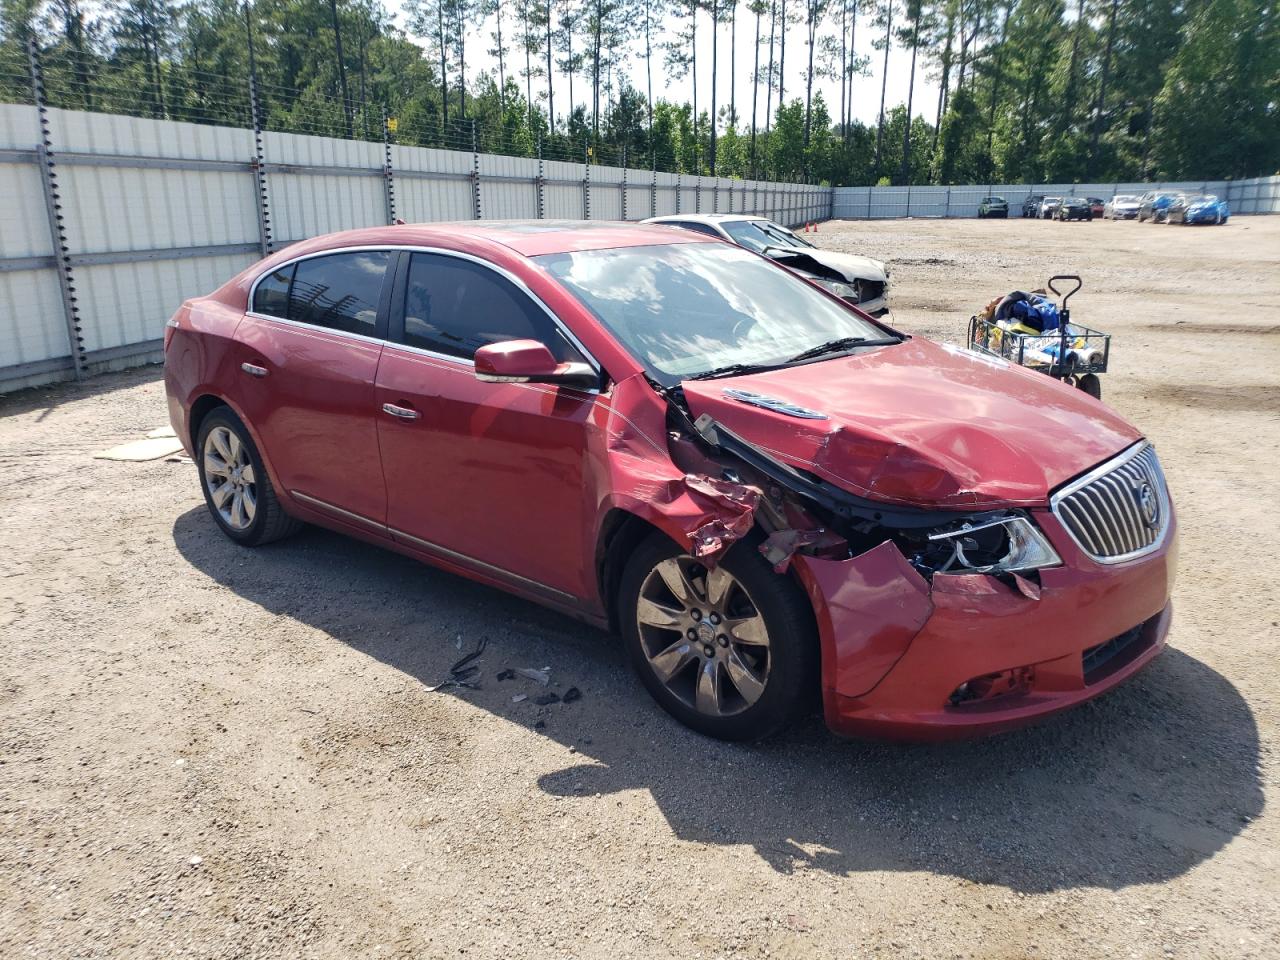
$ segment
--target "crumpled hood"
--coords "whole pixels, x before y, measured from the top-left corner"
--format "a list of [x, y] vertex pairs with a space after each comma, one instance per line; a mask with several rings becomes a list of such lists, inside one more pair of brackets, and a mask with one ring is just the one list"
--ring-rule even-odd
[[[887, 274], [884, 263], [868, 257], [803, 247], [787, 249], [796, 256], [810, 259], [840, 274], [847, 280], [861, 279], [882, 282], [887, 281]], [[785, 255], [778, 254], [780, 261], [787, 265], [791, 265]], [[804, 270], [803, 260], [795, 265], [799, 269]]]
[[[916, 337], [899, 345], [872, 349], [850, 356], [751, 375], [683, 383], [684, 393], [693, 418], [706, 414], [791, 465], [811, 472], [855, 494], [894, 503], [947, 508], [1045, 505], [1052, 490], [1142, 438], [1137, 429], [1100, 402], [1044, 375]], [[804, 419], [727, 397], [728, 390], [748, 391], [827, 415], [825, 419]]]

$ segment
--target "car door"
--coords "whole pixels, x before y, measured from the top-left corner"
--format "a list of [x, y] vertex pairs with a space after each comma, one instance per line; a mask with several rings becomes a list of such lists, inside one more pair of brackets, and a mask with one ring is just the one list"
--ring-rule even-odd
[[287, 495], [338, 520], [383, 533], [387, 502], [379, 455], [374, 398], [374, 382], [385, 336], [390, 284], [386, 279], [397, 254], [387, 250], [354, 250], [311, 256], [285, 265], [258, 280], [251, 292], [250, 310], [235, 332], [240, 384], [235, 399], [257, 435]]
[[415, 548], [523, 588], [563, 600], [586, 596], [588, 577], [594, 577], [593, 558], [584, 556], [584, 531], [595, 511], [587, 496], [587, 424], [599, 394], [562, 386], [482, 382], [475, 377], [473, 359], [477, 347], [509, 339], [534, 339], [545, 343], [560, 361], [589, 361], [539, 302], [508, 275], [474, 258], [436, 252], [413, 252], [393, 303], [391, 334], [377, 374], [378, 433], [388, 499], [387, 522], [393, 537]]

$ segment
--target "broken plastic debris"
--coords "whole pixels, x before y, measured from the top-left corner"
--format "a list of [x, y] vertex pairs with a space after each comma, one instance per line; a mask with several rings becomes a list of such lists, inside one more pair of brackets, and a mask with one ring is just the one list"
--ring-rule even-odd
[[523, 693], [516, 695], [512, 697], [512, 703], [518, 703], [528, 699], [528, 695]]
[[543, 686], [548, 686], [550, 682], [549, 667], [545, 667], [541, 669], [529, 668], [516, 668], [515, 673], [521, 676], [536, 682]]
[[534, 703], [540, 706], [545, 706], [560, 702], [561, 698], [558, 694], [552, 692], [538, 696], [534, 699]]
[[488, 636], [481, 638], [475, 650], [467, 654], [454, 663], [449, 672], [449, 677], [440, 683], [426, 687], [426, 692], [435, 692], [451, 687], [463, 687], [471, 689], [478, 689], [480, 669], [472, 662], [479, 658], [486, 648], [488, 643]]
[[581, 699], [581, 691], [576, 687], [570, 687], [565, 692], [562, 698], [564, 703], [570, 703]]

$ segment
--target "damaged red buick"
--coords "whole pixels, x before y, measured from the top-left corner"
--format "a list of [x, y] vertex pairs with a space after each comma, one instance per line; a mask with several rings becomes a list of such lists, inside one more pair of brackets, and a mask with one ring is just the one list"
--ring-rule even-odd
[[539, 221], [397, 226], [335, 234], [292, 245], [178, 310], [165, 331], [166, 381], [171, 422], [195, 460], [211, 518], [231, 540], [249, 547], [282, 538], [306, 521], [343, 532], [566, 612], [619, 634], [642, 681], [662, 707], [697, 731], [729, 740], [759, 739], [820, 702], [830, 728], [844, 734], [921, 740], [996, 732], [1069, 708], [1120, 684], [1163, 650], [1170, 621], [1176, 533], [1172, 506], [1155, 450], [1139, 431], [1098, 401], [1042, 375], [895, 331], [768, 259], [716, 240], [657, 226]]

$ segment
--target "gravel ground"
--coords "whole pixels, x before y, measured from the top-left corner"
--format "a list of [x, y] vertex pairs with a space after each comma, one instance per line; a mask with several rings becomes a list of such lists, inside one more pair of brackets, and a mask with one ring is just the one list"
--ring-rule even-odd
[[[837, 741], [815, 722], [757, 747], [721, 745], [683, 730], [648, 701], [610, 638], [521, 601], [319, 529], [257, 551], [233, 547], [207, 518], [190, 464], [99, 462], [90, 454], [165, 423], [160, 371], [148, 368], [0, 400], [0, 956], [9, 957], [732, 957], [1274, 957], [1280, 954], [1280, 820], [1265, 799], [1276, 787], [1280, 704], [1276, 513], [1257, 488], [1280, 475], [1280, 218], [1239, 219], [1222, 228], [1087, 223], [919, 221], [822, 225], [820, 243], [891, 259], [896, 322], [907, 330], [960, 342], [967, 316], [990, 297], [1067, 270], [1085, 275], [1074, 316], [1117, 335], [1105, 396], [1158, 443], [1182, 516], [1182, 561], [1172, 648], [1135, 681], [1099, 701], [1025, 732], [940, 748]], [[460, 654], [487, 636], [483, 689], [427, 693]], [[546, 666], [555, 692], [578, 686], [582, 699], [543, 708], [512, 697], [543, 692], [527, 680], [495, 680], [502, 667]]]

